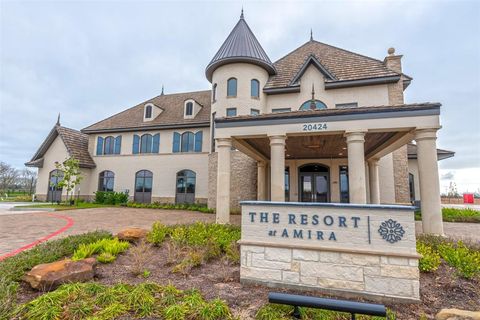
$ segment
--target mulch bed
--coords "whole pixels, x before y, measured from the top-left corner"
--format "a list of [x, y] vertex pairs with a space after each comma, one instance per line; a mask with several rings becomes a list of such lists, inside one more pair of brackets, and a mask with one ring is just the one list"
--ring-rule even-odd
[[[288, 290], [271, 289], [266, 287], [240, 284], [239, 273], [239, 266], [228, 264], [219, 259], [212, 261], [200, 267], [194, 268], [186, 275], [171, 272], [172, 266], [168, 264], [168, 251], [166, 246], [159, 247], [152, 247], [149, 256], [149, 261], [144, 267], [151, 272], [147, 280], [141, 276], [134, 276], [131, 271], [132, 263], [132, 257], [128, 253], [118, 257], [114, 263], [104, 265], [98, 264], [95, 281], [104, 284], [110, 285], [122, 282], [132, 284], [136, 284], [148, 281], [165, 285], [170, 283], [180, 289], [198, 288], [207, 299], [219, 297], [227, 302], [233, 313], [243, 319], [253, 319], [258, 309], [267, 302], [267, 296], [269, 291], [277, 291], [326, 297], [326, 295], [313, 292], [303, 292]], [[421, 303], [417, 304], [406, 304], [386, 305], [396, 313], [398, 319], [417, 319], [424, 314], [430, 319], [442, 308], [456, 308], [470, 310], [480, 309], [480, 280], [466, 280], [456, 276], [453, 268], [443, 264], [436, 272], [428, 274], [422, 272], [420, 277]], [[22, 284], [19, 293], [19, 302], [25, 302], [33, 299], [41, 294], [30, 289], [26, 284]]]

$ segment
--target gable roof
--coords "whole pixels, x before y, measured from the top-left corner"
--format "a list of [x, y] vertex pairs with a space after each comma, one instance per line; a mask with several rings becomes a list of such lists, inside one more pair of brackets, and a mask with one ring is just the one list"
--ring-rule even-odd
[[[437, 149], [437, 159], [439, 160], [443, 160], [449, 158], [454, 157], [455, 153], [455, 152], [442, 149]], [[410, 142], [407, 146], [407, 151], [408, 159], [417, 159], [418, 154], [417, 151], [417, 145]]]
[[211, 81], [214, 70], [220, 66], [228, 63], [237, 62], [246, 62], [256, 64], [264, 68], [271, 75], [275, 73], [275, 69], [273, 64], [255, 36], [246, 22], [242, 11], [240, 19], [222, 45], [210, 62], [206, 68], [206, 76], [209, 81]]
[[47, 151], [56, 138], [60, 136], [68, 152], [69, 156], [72, 156], [79, 161], [79, 166], [83, 168], [93, 168], [97, 166], [88, 152], [88, 136], [76, 130], [61, 126], [57, 123], [52, 129], [31, 160], [24, 165], [31, 167], [43, 167], [44, 156]]
[[[80, 131], [87, 133], [112, 132], [129, 131], [167, 128], [182, 128], [200, 126], [208, 126], [210, 122], [211, 94], [211, 90], [191, 92], [160, 95], [155, 97], [89, 126]], [[184, 101], [192, 99], [202, 106], [201, 110], [197, 114], [194, 118], [184, 119]], [[144, 121], [144, 107], [146, 103], [151, 103], [163, 110], [156, 118], [150, 121]]]
[[326, 83], [348, 82], [357, 80], [372, 79], [395, 82], [400, 79], [400, 74], [386, 67], [382, 61], [355, 53], [326, 44], [314, 40], [310, 40], [274, 63], [276, 74], [270, 77], [264, 88], [265, 90], [277, 88], [282, 88], [298, 86], [296, 82], [306, 68], [311, 63], [318, 63], [326, 72], [334, 78], [326, 77]]

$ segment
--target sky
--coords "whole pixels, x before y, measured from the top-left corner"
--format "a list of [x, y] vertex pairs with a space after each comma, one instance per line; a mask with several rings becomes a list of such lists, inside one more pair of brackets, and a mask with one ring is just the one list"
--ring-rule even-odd
[[442, 102], [441, 121], [443, 127], [439, 132], [438, 147], [456, 152], [455, 157], [440, 161], [441, 192], [445, 192], [450, 182], [455, 182], [460, 192], [480, 190], [480, 1], [271, 1], [171, 1], [0, 1], [0, 160], [19, 168], [30, 159], [55, 123], [60, 112], [62, 125], [79, 130], [106, 117], [158, 95], [163, 84], [167, 93], [202, 90], [211, 88], [203, 73], [206, 66], [238, 20], [243, 6], [246, 20], [273, 62], [308, 41], [312, 28], [314, 39], [372, 57], [383, 60], [389, 47], [394, 47], [397, 54], [402, 54], [403, 71], [414, 78], [405, 93], [406, 102]]

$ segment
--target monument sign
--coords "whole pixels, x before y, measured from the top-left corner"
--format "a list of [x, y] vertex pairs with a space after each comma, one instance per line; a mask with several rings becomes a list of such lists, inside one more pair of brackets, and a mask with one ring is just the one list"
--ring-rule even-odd
[[419, 256], [416, 251], [414, 207], [394, 205], [375, 205], [300, 203], [290, 202], [247, 201], [242, 203], [241, 274], [241, 282], [260, 283], [275, 287], [286, 287], [302, 289], [314, 289], [346, 296], [361, 296], [383, 300], [393, 299], [410, 302], [419, 300], [419, 279], [418, 262]]

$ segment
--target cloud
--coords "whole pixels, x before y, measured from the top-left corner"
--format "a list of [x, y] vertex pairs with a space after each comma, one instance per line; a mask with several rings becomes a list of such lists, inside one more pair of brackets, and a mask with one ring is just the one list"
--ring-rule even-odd
[[441, 179], [442, 180], [452, 180], [456, 177], [455, 176], [454, 172], [450, 171], [444, 174], [442, 174]]

